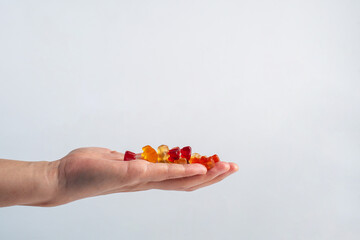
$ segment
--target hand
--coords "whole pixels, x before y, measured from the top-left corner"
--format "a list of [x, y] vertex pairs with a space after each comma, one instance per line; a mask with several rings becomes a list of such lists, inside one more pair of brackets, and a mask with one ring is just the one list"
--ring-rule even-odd
[[188, 191], [192, 191], [219, 182], [231, 174], [237, 171], [238, 167], [235, 163], [219, 162], [214, 165], [216, 166], [208, 171], [205, 167], [199, 164], [180, 164], [152, 163], [142, 160], [123, 161], [124, 154], [104, 148], [90, 147], [92, 148], [82, 148], [74, 150], [58, 161], [58, 177], [59, 187], [54, 201], [49, 205], [60, 205], [69, 202], [88, 197], [113, 193], [124, 192], [129, 192], [153, 189]]

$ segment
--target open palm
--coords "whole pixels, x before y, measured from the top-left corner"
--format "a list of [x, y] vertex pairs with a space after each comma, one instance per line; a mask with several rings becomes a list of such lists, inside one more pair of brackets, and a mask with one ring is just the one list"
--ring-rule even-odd
[[88, 148], [80, 148], [72, 151], [60, 160], [58, 174], [59, 182], [58, 205], [84, 198], [112, 193], [136, 191], [154, 189], [192, 191], [213, 184], [222, 180], [239, 169], [235, 163], [220, 162], [216, 163], [214, 168], [208, 171], [205, 167], [199, 164], [180, 164], [152, 163], [142, 160], [123, 161], [124, 154], [105, 148], [92, 147]]

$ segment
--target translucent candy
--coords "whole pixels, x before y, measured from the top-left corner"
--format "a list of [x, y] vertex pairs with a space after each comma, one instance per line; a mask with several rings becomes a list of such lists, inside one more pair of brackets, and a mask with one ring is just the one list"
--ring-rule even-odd
[[158, 155], [155, 149], [154, 150], [151, 146], [147, 145], [142, 148], [143, 152], [141, 155], [142, 158], [150, 162], [156, 163], [158, 159]]
[[205, 165], [208, 160], [209, 159], [205, 156], [201, 156], [200, 160], [199, 161], [201, 164]]
[[215, 163], [216, 163], [220, 161], [220, 160], [217, 154], [212, 155], [214, 156], [208, 157], [211, 158], [214, 162]]
[[174, 163], [181, 164], [187, 164], [188, 163], [187, 159], [183, 158], [179, 158], [178, 160], [174, 160]]
[[215, 166], [215, 162], [214, 162], [213, 158], [209, 157], [205, 163], [206, 164], [203, 164], [208, 170], [214, 167]]
[[193, 153], [189, 161], [190, 164], [199, 163], [205, 166], [208, 170], [214, 167], [215, 165], [215, 160], [219, 159], [213, 156], [209, 157], [199, 155], [201, 154], [195, 153]]
[[168, 158], [169, 160], [170, 155], [169, 154], [169, 149], [167, 145], [162, 145], [160, 146], [159, 146], [157, 151], [158, 157], [158, 162], [161, 163], [169, 163]]
[[201, 156], [200, 154], [196, 153], [191, 154], [192, 150], [190, 146], [186, 146], [181, 149], [179, 147], [175, 147], [170, 150], [167, 145], [162, 145], [158, 147], [157, 151], [149, 145], [142, 147], [143, 153], [136, 154], [130, 151], [126, 151], [124, 157], [124, 161], [128, 161], [136, 159], [143, 159], [155, 163], [157, 162], [162, 163], [166, 163], [189, 164], [193, 164], [198, 163], [204, 165], [208, 170], [214, 167], [216, 163], [220, 161], [220, 160], [217, 154], [215, 154], [209, 157], [205, 156]]
[[197, 153], [193, 153], [195, 154], [192, 154], [190, 159], [189, 162], [191, 164], [196, 163], [200, 163], [200, 161], [201, 155]]
[[191, 156], [191, 154], [192, 150], [190, 146], [185, 146], [187, 147], [183, 147], [181, 150], [181, 157], [183, 158], [187, 158], [185, 159], [190, 160]]
[[171, 148], [173, 149], [169, 150], [169, 156], [168, 161], [173, 162], [176, 160], [178, 160], [180, 157], [180, 148], [178, 147], [174, 147], [176, 148]]
[[136, 154], [130, 151], [126, 151], [124, 157], [124, 161], [126, 161], [135, 160], [136, 158]]

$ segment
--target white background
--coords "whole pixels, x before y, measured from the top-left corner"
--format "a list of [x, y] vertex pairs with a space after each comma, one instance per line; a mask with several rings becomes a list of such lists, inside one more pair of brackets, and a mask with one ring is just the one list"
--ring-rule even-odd
[[277, 239], [360, 239], [360, 0], [259, 1], [14, 1], [0, 0], [0, 158], [34, 161], [59, 159], [75, 148], [87, 146], [105, 147], [123, 152], [127, 150], [138, 151], [145, 145], [192, 146], [194, 150], [202, 154], [218, 153], [222, 160], [237, 162], [240, 171], [219, 184], [193, 192], [152, 191], [111, 195], [85, 199], [55, 208], [13, 207], [0, 209], [0, 239]]

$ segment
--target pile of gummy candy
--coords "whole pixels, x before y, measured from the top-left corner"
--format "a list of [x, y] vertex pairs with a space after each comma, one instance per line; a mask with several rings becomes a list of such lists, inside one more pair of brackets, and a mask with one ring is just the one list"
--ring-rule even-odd
[[146, 160], [153, 163], [167, 163], [186, 164], [190, 164], [199, 163], [203, 165], [208, 169], [214, 168], [215, 163], [220, 161], [220, 160], [217, 154], [215, 154], [209, 157], [203, 156], [197, 153], [192, 154], [192, 150], [190, 146], [182, 147], [184, 148], [175, 147], [169, 150], [168, 145], [162, 145], [158, 147], [157, 151], [149, 145], [147, 145], [142, 148], [143, 153], [135, 153], [130, 151], [126, 151], [124, 157], [124, 161], [128, 161], [132, 160], [141, 159]]

